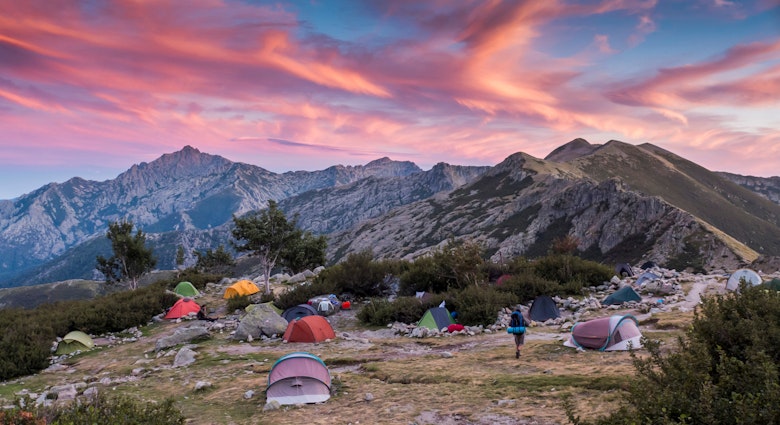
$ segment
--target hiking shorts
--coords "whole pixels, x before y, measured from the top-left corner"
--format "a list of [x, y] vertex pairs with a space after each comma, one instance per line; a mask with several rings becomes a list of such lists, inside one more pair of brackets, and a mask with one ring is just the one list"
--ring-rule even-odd
[[514, 334], [515, 345], [523, 345], [524, 343], [525, 333], [520, 333], [522, 334]]

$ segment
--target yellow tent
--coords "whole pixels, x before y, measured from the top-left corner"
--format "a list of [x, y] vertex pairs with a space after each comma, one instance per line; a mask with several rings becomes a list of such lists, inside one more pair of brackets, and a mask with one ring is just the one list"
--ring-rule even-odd
[[226, 289], [223, 298], [226, 299], [232, 298], [238, 296], [242, 296], [254, 294], [261, 290], [252, 282], [244, 279], [245, 280], [240, 280]]

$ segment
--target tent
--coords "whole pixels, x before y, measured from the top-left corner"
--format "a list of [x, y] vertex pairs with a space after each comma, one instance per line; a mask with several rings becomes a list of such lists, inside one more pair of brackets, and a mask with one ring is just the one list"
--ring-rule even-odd
[[605, 298], [602, 302], [603, 305], [610, 305], [621, 304], [625, 302], [634, 301], [641, 301], [641, 297], [634, 289], [629, 286], [624, 286]]
[[335, 339], [335, 333], [329, 322], [323, 316], [315, 315], [307, 316], [292, 320], [288, 325], [285, 331], [282, 339], [287, 342], [308, 342], [312, 343], [321, 342], [330, 339]]
[[630, 265], [626, 263], [621, 263], [616, 265], [615, 272], [617, 276], [624, 277], [631, 277], [634, 275], [632, 269]]
[[82, 331], [72, 331], [65, 335], [62, 340], [58, 345], [55, 354], [60, 355], [69, 354], [78, 351], [85, 351], [94, 347], [94, 343], [91, 337]]
[[181, 296], [186, 297], [194, 297], [199, 295], [199, 291], [195, 288], [191, 282], [186, 281], [182, 281], [177, 284], [174, 290], [175, 293]]
[[726, 289], [732, 291], [738, 290], [741, 280], [745, 280], [745, 281], [753, 286], [759, 285], [763, 282], [761, 277], [755, 271], [748, 269], [739, 269], [732, 273], [727, 282]]
[[614, 315], [610, 317], [594, 319], [584, 322], [578, 322], [572, 328], [570, 338], [563, 344], [569, 347], [595, 349], [601, 351], [624, 351], [629, 349], [629, 345], [633, 348], [640, 348], [642, 334], [638, 327], [638, 321], [632, 315]]
[[639, 276], [636, 281], [636, 284], [641, 286], [649, 282], [660, 278], [661, 276], [658, 275], [652, 272], [646, 271]]
[[289, 322], [295, 319], [312, 315], [317, 315], [318, 313], [316, 309], [310, 305], [306, 304], [299, 304], [299, 305], [291, 307], [287, 309], [282, 313], [282, 317]]
[[647, 261], [641, 265], [641, 269], [645, 270], [658, 267], [657, 263], [656, 263], [652, 261]]
[[186, 297], [177, 300], [164, 317], [164, 319], [177, 319], [186, 316], [191, 313], [197, 313], [201, 307], [190, 298]]
[[534, 300], [529, 310], [529, 316], [531, 320], [541, 322], [560, 317], [560, 312], [554, 300], [549, 295], [541, 295]]
[[261, 290], [252, 282], [248, 280], [244, 279], [245, 280], [240, 280], [235, 283], [227, 288], [226, 289], [223, 298], [227, 299], [239, 296], [253, 295]]
[[326, 365], [319, 357], [307, 352], [295, 352], [281, 357], [274, 364], [269, 373], [266, 392], [267, 402], [276, 401], [282, 405], [290, 405], [308, 403], [317, 403], [326, 401], [330, 398], [331, 377]]
[[449, 325], [455, 323], [449, 311], [444, 307], [435, 307], [427, 310], [426, 312], [419, 321], [417, 325], [419, 327], [427, 327], [425, 328], [440, 330], [444, 328], [448, 328]]

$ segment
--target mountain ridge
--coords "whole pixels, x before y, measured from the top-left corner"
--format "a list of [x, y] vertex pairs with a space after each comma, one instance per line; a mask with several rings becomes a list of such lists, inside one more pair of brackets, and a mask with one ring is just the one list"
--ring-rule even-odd
[[651, 260], [684, 263], [684, 258], [699, 258], [701, 268], [747, 264], [759, 255], [780, 255], [779, 206], [721, 173], [712, 172], [651, 144], [633, 145], [614, 140], [594, 145], [577, 138], [555, 149], [544, 160], [518, 151], [494, 166], [474, 167], [440, 163], [425, 172], [411, 162], [380, 158], [361, 166], [333, 166], [316, 172], [295, 171], [279, 174], [254, 166], [203, 153], [190, 145], [151, 162], [136, 164], [113, 180], [94, 182], [75, 177], [62, 184], [49, 184], [10, 203], [0, 203], [0, 257], [0, 285], [94, 277], [94, 256], [105, 250], [104, 233], [109, 222], [127, 217], [146, 233], [164, 267], [172, 268], [177, 246], [185, 246], [188, 263], [195, 260], [191, 252], [228, 244], [232, 216], [267, 207], [267, 201], [274, 198], [287, 215], [297, 215], [302, 228], [329, 236], [329, 261], [337, 261], [350, 253], [370, 249], [378, 256], [413, 258], [422, 255], [453, 237], [479, 241], [495, 261], [514, 255], [542, 255], [555, 238], [569, 235], [578, 238], [581, 255], [601, 261]]

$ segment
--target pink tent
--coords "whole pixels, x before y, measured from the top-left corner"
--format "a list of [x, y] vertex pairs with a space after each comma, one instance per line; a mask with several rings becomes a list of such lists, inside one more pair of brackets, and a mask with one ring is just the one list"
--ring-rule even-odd
[[317, 403], [326, 401], [330, 396], [331, 377], [325, 364], [318, 356], [305, 352], [294, 352], [278, 359], [269, 373], [268, 384], [266, 392], [267, 402], [275, 400], [282, 405], [287, 405], [307, 403]]
[[640, 348], [642, 335], [639, 329], [637, 319], [630, 315], [614, 315], [610, 317], [594, 319], [584, 322], [578, 322], [572, 328], [570, 338], [563, 344], [569, 347], [595, 349], [602, 351], [628, 350], [630, 348]]

